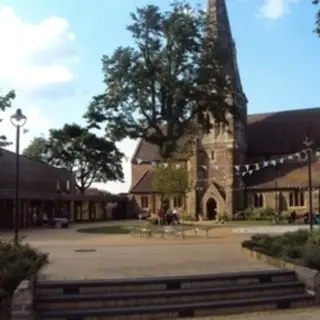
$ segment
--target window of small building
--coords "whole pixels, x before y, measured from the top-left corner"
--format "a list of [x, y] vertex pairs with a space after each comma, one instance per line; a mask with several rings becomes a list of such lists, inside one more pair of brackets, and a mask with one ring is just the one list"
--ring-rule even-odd
[[60, 181], [61, 180], [57, 180], [56, 183], [56, 190], [59, 191], [61, 190]]
[[300, 190], [296, 190], [294, 191], [289, 193], [289, 207], [301, 207], [305, 206], [305, 201], [304, 192]]
[[149, 206], [148, 196], [141, 196], [141, 208], [148, 208]]
[[176, 196], [175, 196], [173, 200], [174, 200], [174, 207], [178, 207], [178, 208], [182, 207], [182, 201], [183, 203], [182, 198], [182, 196], [180, 195]]
[[67, 180], [66, 183], [66, 187], [67, 191], [70, 191], [71, 189], [71, 185], [70, 180]]
[[260, 208], [264, 207], [264, 198], [263, 194], [254, 194], [253, 204], [255, 208]]

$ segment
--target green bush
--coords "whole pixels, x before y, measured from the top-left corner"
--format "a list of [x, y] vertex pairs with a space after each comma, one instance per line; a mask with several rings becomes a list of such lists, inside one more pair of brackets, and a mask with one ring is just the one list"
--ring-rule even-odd
[[295, 262], [314, 269], [320, 270], [320, 229], [316, 230], [312, 233], [308, 230], [301, 229], [294, 232], [288, 232], [281, 235], [273, 236], [265, 234], [257, 234], [252, 236], [250, 240], [247, 240], [242, 243], [243, 247], [271, 256], [281, 258], [285, 260], [294, 260]]
[[304, 247], [303, 252], [303, 259], [304, 265], [308, 267], [313, 269], [320, 270], [320, 247], [311, 241]]
[[310, 231], [305, 229], [301, 229], [293, 232], [287, 232], [282, 235], [277, 237], [283, 246], [288, 245], [302, 246], [306, 244], [310, 237]]
[[1, 241], [0, 244], [0, 288], [4, 290], [9, 293], [12, 293], [21, 281], [36, 274], [39, 269], [48, 263], [48, 254], [41, 252], [27, 244], [23, 244], [20, 242], [16, 245], [10, 241], [5, 242]]
[[235, 220], [241, 221], [242, 220], [252, 220], [259, 221], [272, 220], [274, 216], [275, 213], [273, 209], [269, 207], [263, 208], [251, 208], [249, 207], [242, 211], [236, 212], [233, 218]]

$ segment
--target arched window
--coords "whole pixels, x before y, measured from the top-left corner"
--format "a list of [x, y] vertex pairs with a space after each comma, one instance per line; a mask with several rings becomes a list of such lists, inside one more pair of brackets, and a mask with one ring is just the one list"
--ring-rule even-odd
[[174, 205], [175, 209], [177, 206], [178, 208], [182, 207], [182, 201], [183, 203], [182, 198], [182, 196], [180, 195], [178, 195], [174, 197]]
[[253, 204], [255, 208], [260, 208], [264, 207], [264, 199], [263, 194], [257, 194], [259, 193], [255, 194], [254, 195], [254, 202]]
[[301, 207], [305, 206], [305, 201], [304, 192], [300, 190], [296, 190], [294, 191], [289, 193], [289, 207]]

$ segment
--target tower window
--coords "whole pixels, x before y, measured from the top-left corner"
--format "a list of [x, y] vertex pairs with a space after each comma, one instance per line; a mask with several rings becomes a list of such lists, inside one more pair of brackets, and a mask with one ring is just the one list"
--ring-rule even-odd
[[254, 194], [254, 203], [253, 203], [255, 208], [262, 208], [264, 205], [264, 198], [262, 194]]
[[215, 160], [215, 155], [214, 151], [211, 151], [210, 157], [212, 162], [213, 161]]

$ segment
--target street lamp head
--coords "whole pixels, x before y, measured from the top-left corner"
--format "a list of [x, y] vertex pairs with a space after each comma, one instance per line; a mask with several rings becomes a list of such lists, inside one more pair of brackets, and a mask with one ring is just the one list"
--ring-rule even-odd
[[21, 109], [17, 109], [15, 113], [15, 114], [12, 115], [10, 119], [11, 123], [16, 127], [23, 127], [25, 125], [27, 118], [22, 112]]

